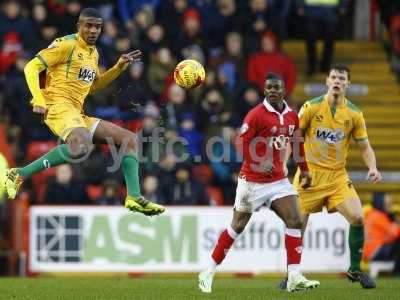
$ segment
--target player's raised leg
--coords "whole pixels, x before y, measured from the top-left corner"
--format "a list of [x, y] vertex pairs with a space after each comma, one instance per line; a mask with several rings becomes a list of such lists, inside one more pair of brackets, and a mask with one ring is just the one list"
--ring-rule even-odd
[[221, 264], [236, 239], [243, 231], [251, 217], [252, 213], [241, 212], [234, 210], [231, 225], [226, 228], [220, 235], [216, 245], [211, 256], [209, 267], [200, 273], [198, 278], [199, 284], [199, 288], [202, 292], [207, 293], [211, 293], [212, 289], [213, 278], [218, 266]]
[[[140, 191], [139, 174], [139, 164], [137, 156], [137, 139], [135, 134], [108, 121], [101, 120], [94, 133], [95, 143], [101, 143], [110, 142], [119, 147], [118, 151], [118, 155], [122, 155], [121, 164], [122, 162], [122, 168], [125, 178], [127, 189], [127, 196], [125, 202], [125, 207], [132, 211], [140, 212], [146, 215], [157, 215], [162, 213], [166, 210], [163, 206], [149, 201], [142, 196]], [[116, 157], [113, 159], [121, 159]]]
[[46, 154], [24, 167], [11, 169], [7, 171], [5, 183], [6, 191], [9, 199], [15, 199], [22, 184], [24, 180], [41, 171], [46, 169], [70, 162], [75, 159], [83, 156], [89, 152], [92, 145], [89, 131], [85, 128], [79, 127], [71, 130], [66, 139], [66, 144], [60, 144]]
[[301, 235], [302, 225], [298, 203], [296, 196], [290, 195], [274, 200], [271, 205], [271, 209], [282, 219], [286, 226], [285, 235], [285, 245], [287, 253], [287, 262], [288, 280], [286, 289], [290, 292], [309, 289], [318, 287], [320, 284], [318, 281], [306, 279], [301, 273], [300, 268], [302, 249], [302, 233]]
[[367, 273], [361, 271], [360, 265], [361, 261], [364, 242], [364, 228], [363, 213], [360, 199], [350, 199], [343, 202], [336, 206], [336, 210], [343, 215], [350, 224], [349, 235], [349, 240], [348, 240], [350, 251], [350, 267], [347, 273], [348, 279], [353, 282], [360, 282], [361, 286], [366, 289], [369, 289], [377, 287], [374, 281]]

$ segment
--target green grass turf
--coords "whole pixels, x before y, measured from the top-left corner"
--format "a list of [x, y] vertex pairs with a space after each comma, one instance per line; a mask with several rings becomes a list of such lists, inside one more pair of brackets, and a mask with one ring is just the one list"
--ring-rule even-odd
[[[334, 278], [320, 277], [321, 287], [317, 289], [303, 292], [292, 293], [276, 290], [278, 279], [274, 277], [235, 278], [223, 276], [216, 276], [212, 295], [202, 294], [197, 287], [197, 280], [195, 275], [179, 276], [168, 276], [164, 275], [138, 278], [118, 277], [47, 277], [22, 279], [16, 278], [0, 278], [0, 299], [27, 299], [31, 300], [40, 299], [66, 299], [70, 300], [79, 299], [87, 300], [92, 299], [216, 299], [321, 299], [325, 300], [332, 299], [338, 300], [349, 299], [355, 300], [360, 299], [400, 299], [400, 279], [384, 278], [377, 280], [378, 288], [371, 290], [363, 290], [358, 282], [353, 284], [342, 278]], [[319, 276], [308, 276], [313, 279]]]

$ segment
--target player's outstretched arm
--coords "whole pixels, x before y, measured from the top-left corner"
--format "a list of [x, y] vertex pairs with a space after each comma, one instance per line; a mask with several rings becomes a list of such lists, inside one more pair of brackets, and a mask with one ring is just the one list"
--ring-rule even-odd
[[106, 71], [105, 73], [101, 74], [97, 74], [95, 79], [91, 88], [90, 94], [93, 94], [105, 88], [112, 82], [131, 64], [135, 61], [140, 60], [141, 54], [141, 50], [136, 50], [122, 55], [114, 66]]
[[381, 175], [379, 171], [377, 170], [375, 153], [370, 144], [368, 139], [365, 139], [357, 141], [357, 144], [360, 149], [361, 150], [363, 159], [368, 168], [368, 172], [366, 178], [369, 181], [375, 184], [381, 181]]
[[33, 106], [33, 113], [45, 114], [46, 108], [46, 101], [41, 92], [40, 85], [39, 74], [47, 68], [39, 59], [35, 57], [35, 58], [28, 62], [24, 69], [25, 77], [30, 91], [33, 97], [31, 103]]

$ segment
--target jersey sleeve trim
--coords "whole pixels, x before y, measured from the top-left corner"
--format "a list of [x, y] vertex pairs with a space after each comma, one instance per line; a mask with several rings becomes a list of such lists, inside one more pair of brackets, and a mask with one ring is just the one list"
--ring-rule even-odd
[[41, 55], [37, 54], [35, 57], [39, 59], [42, 64], [47, 68], [48, 68], [48, 66], [46, 62]]
[[360, 138], [354, 138], [354, 140], [360, 142], [358, 141], [363, 141], [368, 140], [368, 137], [364, 137]]

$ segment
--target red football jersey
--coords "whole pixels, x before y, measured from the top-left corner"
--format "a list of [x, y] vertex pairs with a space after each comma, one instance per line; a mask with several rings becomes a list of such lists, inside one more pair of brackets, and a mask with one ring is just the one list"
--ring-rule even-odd
[[[240, 140], [243, 153], [243, 163], [239, 175], [247, 181], [264, 183], [276, 181], [285, 178], [283, 171], [283, 165], [285, 154], [288, 144], [292, 142], [294, 134], [298, 132], [299, 124], [297, 113], [290, 108], [285, 101], [285, 107], [282, 113], [276, 111], [264, 98], [264, 101], [251, 110], [246, 116], [241, 127]], [[261, 164], [269, 164], [273, 166], [271, 174], [259, 169]], [[300, 156], [304, 152], [302, 142], [300, 148]]]

